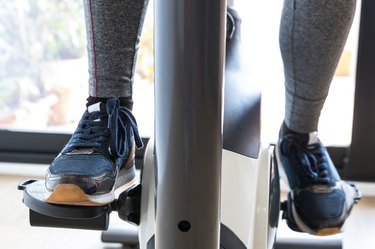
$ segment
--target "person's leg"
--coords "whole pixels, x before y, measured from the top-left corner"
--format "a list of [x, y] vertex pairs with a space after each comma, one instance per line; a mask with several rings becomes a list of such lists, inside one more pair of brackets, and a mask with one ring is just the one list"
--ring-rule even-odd
[[329, 87], [346, 41], [351, 25], [355, 8], [355, 0], [285, 0], [280, 27], [280, 48], [282, 55], [284, 65], [286, 102], [285, 115], [285, 122], [288, 127], [296, 132], [305, 133], [316, 131], [321, 110], [328, 93]]
[[132, 87], [137, 50], [144, 18], [147, 6], [148, 0], [84, 0], [84, 5], [87, 36], [87, 45], [89, 64], [89, 95], [95, 97], [102, 97], [106, 98], [113, 97], [132, 97]]
[[111, 202], [114, 198], [114, 190], [119, 187], [133, 180], [135, 176], [134, 155], [135, 145], [141, 148], [142, 142], [138, 134], [138, 128], [134, 117], [131, 112], [133, 103], [132, 98], [132, 87], [135, 64], [140, 36], [148, 0], [84, 0], [84, 7], [87, 35], [87, 45], [89, 64], [89, 97], [87, 101], [87, 107], [77, 128], [69, 142], [55, 160], [51, 163], [46, 176], [46, 187], [52, 194], [46, 201], [52, 203], [78, 205], [101, 205]]
[[333, 234], [341, 231], [342, 226], [358, 196], [355, 188], [341, 180], [325, 148], [317, 137], [317, 130], [320, 113], [328, 93], [329, 87], [349, 32], [355, 10], [356, 0], [285, 0], [280, 27], [280, 47], [284, 64], [286, 101], [284, 122], [280, 131], [280, 136], [276, 152], [279, 163], [284, 168], [291, 191], [289, 195], [292, 204], [289, 208], [294, 220], [287, 223], [293, 230], [319, 235]]

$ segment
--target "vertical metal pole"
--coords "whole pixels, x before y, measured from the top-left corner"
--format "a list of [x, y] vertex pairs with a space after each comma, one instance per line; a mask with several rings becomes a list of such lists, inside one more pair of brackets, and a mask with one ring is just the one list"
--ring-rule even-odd
[[220, 185], [222, 138], [222, 103], [225, 36], [226, 0], [155, 0], [155, 86], [156, 108], [155, 146], [157, 162], [157, 190], [155, 249], [219, 249], [220, 205]]

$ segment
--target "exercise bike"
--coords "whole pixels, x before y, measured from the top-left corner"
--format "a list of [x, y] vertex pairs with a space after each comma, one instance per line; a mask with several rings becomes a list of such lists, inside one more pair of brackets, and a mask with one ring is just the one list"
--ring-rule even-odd
[[[121, 219], [136, 225], [138, 229], [122, 234], [122, 242], [137, 246], [141, 249], [251, 249], [269, 249], [274, 248], [280, 208], [280, 194], [278, 168], [273, 157], [273, 145], [261, 145], [260, 140], [260, 91], [256, 84], [248, 81], [245, 58], [241, 52], [240, 29], [234, 12], [227, 14], [226, 0], [156, 0], [155, 8], [155, 136], [149, 140], [146, 148], [139, 182], [121, 193], [112, 203], [102, 206], [74, 206], [49, 204], [44, 201], [50, 193], [44, 188], [44, 181], [29, 180], [19, 185], [19, 189], [24, 191], [23, 202], [30, 210], [30, 225], [37, 226], [103, 230], [108, 230], [110, 213], [117, 211]], [[107, 232], [102, 237], [112, 237]]]

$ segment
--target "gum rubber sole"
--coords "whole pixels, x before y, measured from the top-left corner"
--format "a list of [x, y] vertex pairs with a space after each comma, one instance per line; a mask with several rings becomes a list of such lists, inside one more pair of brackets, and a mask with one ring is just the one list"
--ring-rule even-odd
[[331, 227], [333, 228], [325, 228], [321, 229], [314, 234], [314, 235], [319, 236], [326, 236], [338, 234], [343, 232], [342, 231], [341, 228], [335, 227]]
[[72, 184], [60, 184], [56, 186], [54, 190], [45, 200], [45, 202], [53, 204], [67, 205], [88, 206], [100, 206], [108, 204], [112, 202], [116, 198], [116, 193], [120, 193], [132, 186], [136, 182], [136, 178], [135, 178], [124, 185], [109, 193], [104, 194], [100, 195], [89, 195], [85, 194], [83, 190], [76, 185]]

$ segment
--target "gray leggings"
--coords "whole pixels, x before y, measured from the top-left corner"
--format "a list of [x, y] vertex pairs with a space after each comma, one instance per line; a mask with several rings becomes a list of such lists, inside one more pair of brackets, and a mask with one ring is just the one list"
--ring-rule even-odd
[[[329, 90], [329, 86], [345, 43], [353, 18], [356, 0], [284, 0], [284, 4], [280, 26], [280, 47], [284, 64], [285, 76], [286, 100], [285, 121], [287, 126], [291, 129], [298, 132], [310, 132], [316, 130], [321, 110]], [[89, 73], [89, 95], [96, 97], [131, 97], [135, 62], [136, 58], [139, 39], [147, 6], [149, 0], [84, 0], [87, 36], [88, 41]]]
[[356, 0], [285, 0], [282, 15], [280, 26], [280, 47], [284, 65], [286, 105], [285, 108], [285, 122], [288, 128], [297, 132], [305, 133], [317, 130], [320, 113], [328, 93], [330, 84], [332, 79], [349, 32], [354, 14], [355, 10]]
[[85, 18], [87, 37], [87, 47], [89, 63], [89, 95], [95, 97], [131, 97], [135, 64], [140, 36], [148, 3], [148, 0], [83, 0], [84, 6]]

